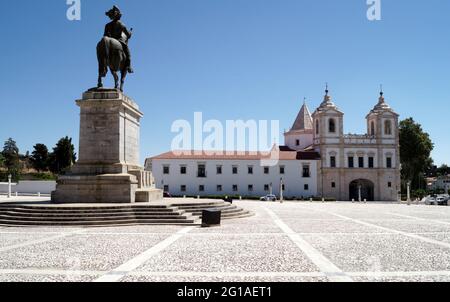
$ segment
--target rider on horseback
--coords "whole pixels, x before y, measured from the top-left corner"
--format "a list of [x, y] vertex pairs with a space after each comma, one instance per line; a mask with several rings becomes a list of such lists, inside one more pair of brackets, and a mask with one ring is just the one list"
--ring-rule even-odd
[[131, 67], [131, 56], [130, 51], [128, 45], [128, 41], [132, 35], [132, 31], [127, 29], [126, 27], [120, 20], [122, 16], [120, 9], [116, 6], [112, 6], [114, 7], [105, 14], [112, 20], [112, 21], [105, 26], [105, 31], [104, 36], [116, 39], [122, 44], [124, 51], [127, 57], [127, 69], [129, 73], [133, 73], [133, 69]]

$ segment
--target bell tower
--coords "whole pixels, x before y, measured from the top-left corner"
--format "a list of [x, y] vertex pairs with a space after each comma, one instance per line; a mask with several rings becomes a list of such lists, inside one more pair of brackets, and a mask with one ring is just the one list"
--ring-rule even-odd
[[285, 141], [285, 145], [292, 149], [297, 151], [301, 151], [313, 144], [313, 123], [311, 115], [306, 103], [306, 98], [303, 104], [295, 121], [292, 127], [288, 132], [284, 133]]
[[328, 84], [325, 91], [324, 100], [316, 111], [312, 114], [313, 122], [314, 144], [316, 147], [324, 144], [333, 143], [337, 144], [343, 136], [343, 114], [332, 101], [330, 94], [329, 96]]
[[398, 119], [399, 115], [393, 111], [391, 107], [385, 102], [384, 93], [381, 89], [377, 105], [370, 111], [366, 118], [367, 122], [368, 135], [374, 138], [381, 140], [386, 139], [390, 140], [394, 140], [398, 139]]

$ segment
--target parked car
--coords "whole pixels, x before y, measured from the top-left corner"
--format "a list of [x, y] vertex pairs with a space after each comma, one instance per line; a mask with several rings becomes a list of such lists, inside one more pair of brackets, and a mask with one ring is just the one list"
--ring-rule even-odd
[[267, 195], [263, 197], [260, 198], [260, 201], [277, 201], [277, 197], [274, 195], [269, 195], [271, 194]]
[[425, 201], [425, 204], [428, 205], [437, 205], [437, 203], [436, 198], [432, 197], [427, 197]]
[[444, 196], [440, 196], [436, 198], [436, 201], [437, 205], [443, 206], [447, 206], [448, 204], [448, 198], [447, 198]]

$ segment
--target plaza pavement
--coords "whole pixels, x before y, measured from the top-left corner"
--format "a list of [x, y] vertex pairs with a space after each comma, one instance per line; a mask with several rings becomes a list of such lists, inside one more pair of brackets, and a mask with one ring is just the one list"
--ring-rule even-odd
[[0, 228], [0, 281], [179, 281], [183, 282], [210, 281], [388, 281], [450, 281], [450, 207], [372, 203], [269, 203], [246, 201], [237, 201], [238, 205], [254, 212], [254, 217], [225, 221], [221, 227], [209, 228], [174, 226], [140, 226], [97, 228], [67, 228], [55, 227], [33, 228]]

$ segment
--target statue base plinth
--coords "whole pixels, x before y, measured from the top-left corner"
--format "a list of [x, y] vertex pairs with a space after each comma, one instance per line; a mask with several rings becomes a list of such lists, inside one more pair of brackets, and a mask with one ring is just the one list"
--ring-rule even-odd
[[122, 203], [149, 202], [155, 200], [162, 200], [163, 192], [155, 188], [153, 177], [150, 172], [144, 170], [139, 164], [139, 144], [140, 120], [143, 116], [137, 104], [117, 89], [100, 89], [91, 89], [84, 93], [82, 99], [75, 102], [80, 108], [80, 135], [79, 160], [70, 170], [67, 174], [58, 178], [56, 191], [52, 192], [52, 201], [58, 203]]

